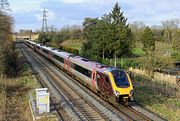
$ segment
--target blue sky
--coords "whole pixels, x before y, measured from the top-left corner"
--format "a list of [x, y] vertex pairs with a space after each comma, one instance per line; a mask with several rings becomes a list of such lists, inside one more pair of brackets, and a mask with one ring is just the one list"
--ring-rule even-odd
[[85, 17], [101, 17], [103, 14], [108, 13], [112, 10], [113, 7], [116, 2], [119, 2], [121, 9], [124, 13], [125, 17], [127, 17], [129, 23], [132, 23], [136, 21], [142, 22], [146, 24], [147, 25], [161, 25], [161, 21], [163, 21], [171, 19], [180, 19], [180, 0], [117, 0], [62, 0], [9, 0], [11, 10], [12, 10], [9, 14], [14, 17], [14, 30], [17, 31], [20, 29], [33, 29], [31, 30], [41, 29], [42, 23], [42, 9], [45, 8], [48, 10], [48, 24], [49, 26], [53, 25], [59, 29], [67, 25], [82, 25], [82, 23]]

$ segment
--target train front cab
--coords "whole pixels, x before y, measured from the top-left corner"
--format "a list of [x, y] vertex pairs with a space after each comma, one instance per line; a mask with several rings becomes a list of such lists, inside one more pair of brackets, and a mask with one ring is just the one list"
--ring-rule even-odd
[[111, 99], [112, 101], [110, 102], [115, 102], [119, 103], [122, 102], [126, 104], [127, 106], [130, 99], [131, 100], [132, 100], [133, 92], [133, 86], [129, 76], [128, 75], [124, 70], [116, 69], [117, 70], [113, 70], [106, 72], [109, 76], [113, 90], [114, 93], [112, 97], [111, 95]]

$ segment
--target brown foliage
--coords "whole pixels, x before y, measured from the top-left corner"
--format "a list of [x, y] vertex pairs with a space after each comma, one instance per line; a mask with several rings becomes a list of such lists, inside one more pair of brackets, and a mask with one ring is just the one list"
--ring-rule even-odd
[[31, 88], [25, 86], [20, 84], [18, 84], [17, 80], [11, 79], [6, 79], [0, 78], [0, 94], [1, 98], [0, 103], [0, 120], [3, 121], [8, 121], [6, 120], [13, 121], [31, 121], [31, 117], [29, 112], [30, 112], [27, 98], [26, 97], [27, 94]]

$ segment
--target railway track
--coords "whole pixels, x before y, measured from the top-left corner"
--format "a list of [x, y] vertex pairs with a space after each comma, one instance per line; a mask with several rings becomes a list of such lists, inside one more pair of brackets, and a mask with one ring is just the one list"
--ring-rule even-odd
[[[62, 85], [57, 87], [63, 88], [61, 89], [65, 90], [62, 92], [67, 94], [66, 95], [72, 103], [76, 106], [76, 110], [73, 111], [79, 112], [79, 115], [80, 119], [85, 120], [110, 120], [113, 118], [108, 118], [107, 114], [105, 114], [99, 110], [98, 111], [97, 107], [93, 106], [93, 104], [89, 103], [88, 100], [79, 94], [77, 92], [72, 86], [69, 86], [69, 84], [65, 84], [63, 81], [65, 77], [66, 78], [72, 81], [77, 85], [80, 85], [79, 82], [78, 82], [70, 77], [65, 73], [61, 70], [56, 67], [53, 68], [55, 68], [62, 73], [60, 77], [58, 74], [52, 68], [52, 67], [46, 65], [51, 65], [51, 66], [53, 65], [49, 63], [44, 60], [36, 54], [33, 52], [34, 57], [40, 66], [43, 71], [46, 70], [45, 73], [48, 74], [48, 78], [51, 78], [51, 80], [56, 80], [56, 83], [52, 82], [50, 83], [55, 83], [51, 85], [59, 85], [60, 82]], [[151, 119], [138, 112], [130, 107], [128, 107], [121, 105], [115, 105], [113, 106], [108, 103], [100, 98], [95, 94], [91, 91], [89, 90], [85, 87], [81, 85], [82, 90], [89, 94], [90, 95], [98, 101], [99, 101], [99, 103], [105, 107], [123, 120], [145, 120], [151, 120]], [[33, 54], [29, 52], [28, 52], [29, 54], [27, 55]], [[87, 108], [88, 107], [90, 108]]]

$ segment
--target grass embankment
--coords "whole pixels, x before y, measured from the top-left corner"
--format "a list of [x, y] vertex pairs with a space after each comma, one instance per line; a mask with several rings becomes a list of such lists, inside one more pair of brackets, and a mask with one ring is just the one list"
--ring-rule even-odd
[[[18, 67], [16, 70], [18, 70], [16, 77], [8, 79], [9, 78], [2, 78], [0, 77], [0, 117], [0, 121], [33, 121], [29, 105], [29, 92], [33, 90], [34, 89], [39, 87], [38, 84], [37, 80], [32, 76], [32, 71], [28, 63], [26, 63], [26, 60], [19, 52]], [[47, 119], [49, 118], [45, 118], [37, 121], [55, 121], [51, 119], [53, 118]]]
[[37, 87], [37, 83], [35, 79], [29, 74], [31, 73], [29, 69], [30, 69], [28, 65], [26, 64], [22, 64], [23, 69], [21, 71], [21, 77], [17, 77], [13, 79], [1, 78], [0, 79], [0, 94], [1, 98], [0, 103], [0, 120], [19, 121], [32, 121], [32, 117], [30, 111], [29, 104], [28, 99], [29, 101], [29, 97], [28, 92], [32, 89], [36, 87]]
[[171, 85], [166, 83], [166, 84], [162, 82], [154, 81], [147, 80], [146, 78], [135, 78], [136, 81], [134, 82], [136, 86], [135, 88], [134, 97], [136, 101], [144, 107], [157, 114], [168, 120], [179, 121], [180, 121], [180, 87], [177, 85]]

